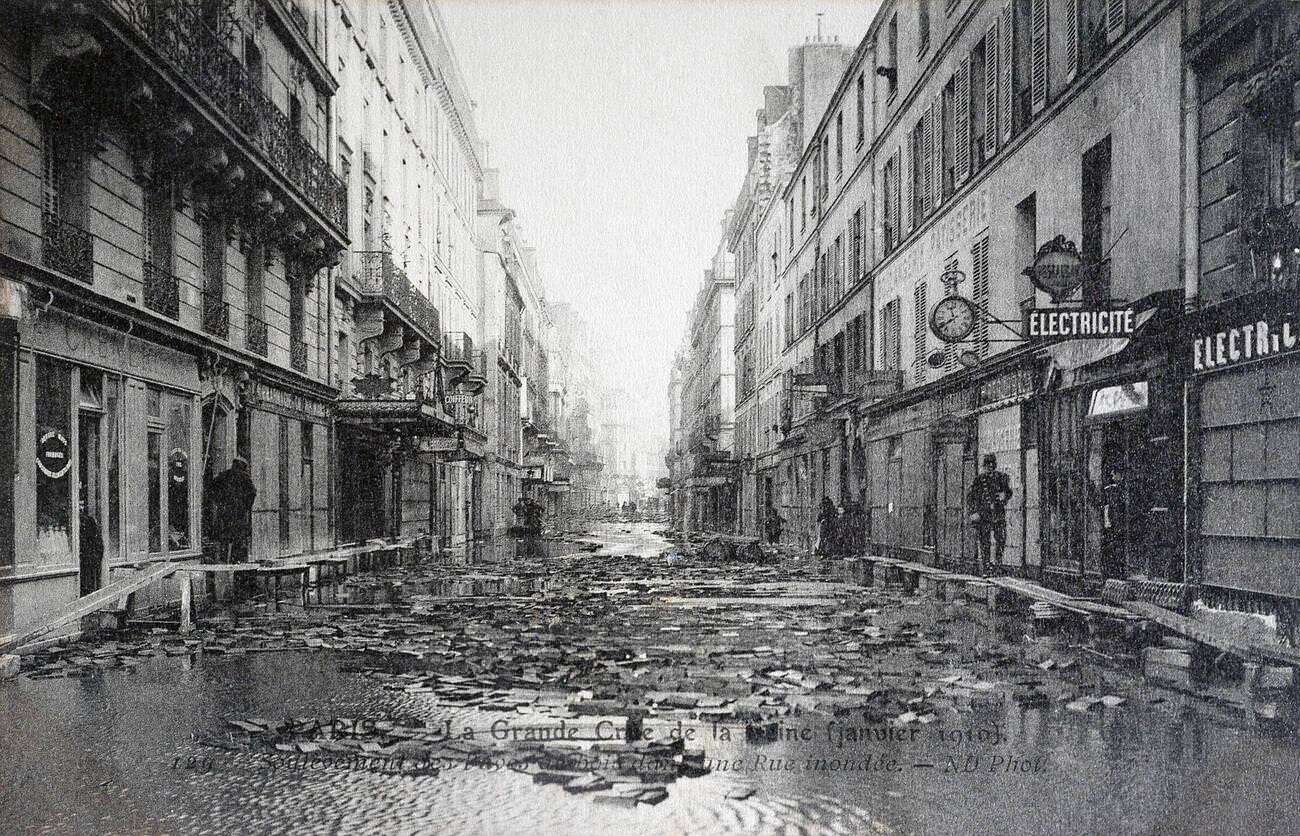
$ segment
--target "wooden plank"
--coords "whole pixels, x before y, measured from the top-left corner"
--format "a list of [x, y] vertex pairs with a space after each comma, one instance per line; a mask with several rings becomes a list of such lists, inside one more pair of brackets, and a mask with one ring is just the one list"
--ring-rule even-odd
[[1250, 661], [1269, 661], [1289, 665], [1300, 665], [1300, 652], [1281, 647], [1237, 642], [1236, 638], [1207, 624], [1147, 602], [1126, 601], [1125, 608], [1166, 628], [1199, 642], [1233, 654]]
[[114, 582], [88, 595], [75, 600], [53, 615], [39, 626], [25, 633], [9, 636], [0, 647], [0, 653], [8, 652], [12, 648], [22, 646], [57, 628], [73, 622], [108, 606], [121, 598], [167, 577], [184, 568], [185, 564], [169, 563], [151, 564], [148, 568]]
[[1049, 603], [1062, 609], [1085, 615], [1100, 615], [1131, 620], [1137, 617], [1127, 610], [1089, 600], [1072, 597], [1046, 588], [1030, 582], [1008, 577], [988, 578], [991, 583], [1019, 594]]

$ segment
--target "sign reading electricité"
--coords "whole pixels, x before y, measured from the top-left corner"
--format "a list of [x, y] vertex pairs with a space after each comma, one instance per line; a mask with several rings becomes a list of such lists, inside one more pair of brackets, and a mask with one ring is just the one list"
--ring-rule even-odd
[[1300, 330], [1289, 315], [1285, 317], [1263, 317], [1227, 325], [1217, 330], [1194, 334], [1192, 344], [1192, 364], [1194, 372], [1207, 372], [1295, 351], [1300, 341]]

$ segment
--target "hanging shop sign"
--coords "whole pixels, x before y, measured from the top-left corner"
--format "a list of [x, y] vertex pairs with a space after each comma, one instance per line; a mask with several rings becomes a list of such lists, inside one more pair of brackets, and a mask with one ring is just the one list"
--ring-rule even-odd
[[981, 407], [1027, 398], [1034, 393], [1036, 382], [1035, 370], [1031, 366], [981, 382], [977, 395], [977, 404]]
[[1116, 417], [1141, 412], [1149, 406], [1149, 388], [1146, 380], [1133, 383], [1129, 383], [1100, 387], [1092, 393], [1087, 417], [1092, 419]]
[[1083, 261], [1074, 242], [1066, 239], [1063, 235], [1058, 235], [1039, 248], [1032, 265], [1023, 271], [1037, 288], [1049, 294], [1054, 302], [1058, 302], [1069, 296], [1083, 281]]
[[1035, 308], [1027, 313], [1027, 334], [1030, 339], [1040, 340], [1049, 339], [1107, 339], [1115, 337], [1131, 337], [1137, 328], [1136, 312], [1129, 308], [1105, 309], [1085, 309]]
[[61, 431], [51, 430], [40, 435], [37, 446], [37, 467], [44, 476], [51, 479], [59, 479], [66, 475], [72, 464], [68, 439]]

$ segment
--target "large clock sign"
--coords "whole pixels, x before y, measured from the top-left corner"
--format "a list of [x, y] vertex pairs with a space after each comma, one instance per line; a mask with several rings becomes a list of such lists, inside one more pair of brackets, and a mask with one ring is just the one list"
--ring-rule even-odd
[[931, 330], [942, 340], [953, 343], [960, 342], [966, 339], [974, 329], [978, 312], [973, 303], [968, 299], [959, 295], [950, 295], [940, 300], [931, 311], [930, 320]]

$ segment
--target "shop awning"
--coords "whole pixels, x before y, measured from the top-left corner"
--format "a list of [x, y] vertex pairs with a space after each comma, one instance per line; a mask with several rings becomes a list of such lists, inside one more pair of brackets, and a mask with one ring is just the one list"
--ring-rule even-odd
[[335, 406], [340, 423], [373, 428], [402, 430], [406, 432], [439, 436], [454, 434], [455, 426], [443, 418], [433, 403], [411, 399], [377, 399], [373, 400], [345, 399], [337, 402]]

